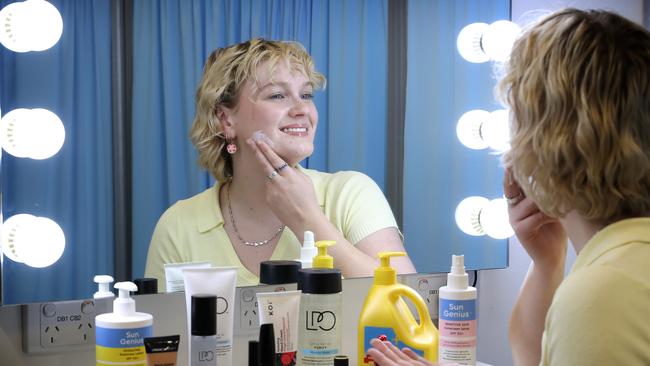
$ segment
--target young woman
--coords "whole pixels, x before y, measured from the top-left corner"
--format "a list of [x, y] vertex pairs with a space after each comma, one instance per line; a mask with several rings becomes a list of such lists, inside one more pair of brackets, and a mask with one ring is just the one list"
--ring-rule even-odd
[[[567, 9], [553, 14], [532, 27], [515, 43], [500, 89], [512, 111], [511, 150], [503, 157], [507, 168], [504, 191], [509, 203], [510, 221], [517, 237], [533, 260], [512, 313], [510, 325], [510, 341], [514, 363], [520, 365], [650, 365], [650, 169], [650, 34], [646, 29], [610, 12]], [[424, 365], [412, 354], [375, 340], [372, 354], [382, 366], [401, 365]], [[571, 273], [563, 279], [568, 237], [577, 255]]]
[[[158, 278], [164, 284], [164, 263], [208, 261], [217, 266], [239, 266], [238, 285], [258, 284], [259, 262], [271, 259], [298, 259], [304, 231], [313, 231], [317, 240], [334, 240], [338, 243], [328, 250], [344, 277], [370, 276], [377, 263], [376, 254], [382, 251], [404, 251], [402, 240], [390, 207], [378, 186], [366, 175], [356, 172], [325, 173], [302, 168], [298, 163], [312, 154], [314, 138], [318, 122], [318, 113], [312, 99], [314, 91], [325, 85], [325, 78], [316, 71], [312, 59], [298, 43], [254, 39], [215, 51], [208, 58], [196, 96], [196, 114], [191, 131], [191, 138], [199, 153], [199, 163], [215, 177], [217, 182], [213, 187], [189, 199], [177, 202], [162, 215], [153, 234], [148, 254], [145, 276]], [[397, 259], [394, 264], [401, 273], [415, 272], [411, 261], [406, 257]]]

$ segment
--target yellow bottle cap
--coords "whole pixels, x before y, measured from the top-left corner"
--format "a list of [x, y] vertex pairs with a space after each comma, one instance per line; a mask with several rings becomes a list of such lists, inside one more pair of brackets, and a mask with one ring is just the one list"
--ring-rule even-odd
[[374, 284], [381, 285], [391, 285], [397, 283], [397, 272], [394, 268], [390, 266], [390, 258], [398, 256], [406, 256], [406, 252], [381, 252], [377, 255], [380, 260], [380, 266], [375, 269], [374, 276]]
[[334, 268], [333, 263], [333, 257], [327, 254], [327, 248], [332, 245], [336, 244], [336, 241], [328, 240], [321, 240], [323, 241], [318, 241], [314, 244], [318, 249], [318, 253], [313, 259], [312, 268], [327, 268], [332, 269]]

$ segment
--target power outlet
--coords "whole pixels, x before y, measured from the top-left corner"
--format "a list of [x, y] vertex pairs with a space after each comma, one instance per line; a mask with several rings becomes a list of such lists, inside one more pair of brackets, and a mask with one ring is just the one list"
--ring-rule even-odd
[[254, 287], [242, 287], [236, 289], [236, 297], [237, 309], [236, 313], [238, 317], [235, 320], [235, 334], [242, 335], [257, 335], [260, 327], [258, 309], [257, 293], [264, 292], [272, 292], [296, 290], [297, 284], [288, 284], [286, 285], [266, 285]]
[[76, 300], [70, 301], [23, 305], [22, 311], [23, 315], [23, 347], [25, 352], [29, 354], [64, 352], [66, 351], [87, 349], [95, 344], [95, 325], [94, 320], [98, 310], [103, 309], [104, 303], [97, 303], [97, 310], [95, 300]]
[[[446, 274], [442, 273], [443, 274], [422, 274], [406, 275], [402, 278], [402, 282], [406, 285], [414, 289], [422, 298], [426, 304], [431, 318], [437, 326], [439, 307], [438, 289], [446, 284]], [[419, 316], [415, 307], [409, 300], [407, 302], [417, 321], [419, 321]]]

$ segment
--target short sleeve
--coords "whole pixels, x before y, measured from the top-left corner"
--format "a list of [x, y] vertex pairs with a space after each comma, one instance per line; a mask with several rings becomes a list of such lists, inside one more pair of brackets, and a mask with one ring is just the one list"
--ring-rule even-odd
[[326, 206], [325, 210], [331, 222], [338, 226], [343, 234], [350, 243], [355, 244], [371, 234], [379, 230], [392, 227], [397, 228], [397, 224], [387, 200], [379, 187], [372, 179], [363, 173], [355, 172], [342, 172], [334, 174], [327, 190]]
[[650, 365], [650, 316], [648, 316], [650, 300], [650, 289], [638, 280], [616, 268], [606, 265], [593, 265], [581, 269], [570, 275], [560, 287], [554, 298], [547, 317], [542, 347], [542, 365]]

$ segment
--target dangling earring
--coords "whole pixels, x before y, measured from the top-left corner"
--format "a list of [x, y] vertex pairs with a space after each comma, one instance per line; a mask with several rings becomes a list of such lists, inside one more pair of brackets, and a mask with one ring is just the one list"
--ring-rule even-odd
[[236, 153], [237, 151], [237, 147], [232, 140], [230, 140], [227, 133], [226, 133], [225, 137], [227, 144], [226, 149], [228, 153], [232, 155]]

